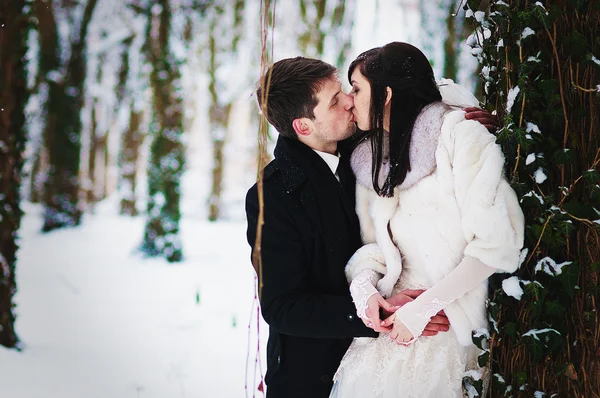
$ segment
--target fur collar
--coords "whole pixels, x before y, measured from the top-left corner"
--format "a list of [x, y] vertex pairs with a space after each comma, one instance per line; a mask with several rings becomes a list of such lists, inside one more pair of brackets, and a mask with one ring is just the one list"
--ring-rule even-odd
[[[413, 186], [425, 177], [430, 175], [436, 168], [435, 152], [437, 147], [444, 116], [451, 108], [440, 101], [425, 107], [417, 117], [413, 129], [409, 151], [410, 163], [410, 169], [405, 179], [399, 187], [401, 191]], [[368, 189], [373, 190], [372, 177], [371, 178], [372, 162], [371, 137], [366, 137], [357, 146], [351, 156], [351, 165], [358, 183]], [[382, 186], [389, 171], [389, 133], [385, 132], [383, 147], [384, 155], [379, 176], [379, 185]]]

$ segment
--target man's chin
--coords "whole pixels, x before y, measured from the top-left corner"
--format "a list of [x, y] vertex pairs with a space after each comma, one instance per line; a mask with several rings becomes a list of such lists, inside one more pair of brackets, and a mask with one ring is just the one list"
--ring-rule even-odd
[[349, 137], [353, 135], [357, 132], [357, 127], [354, 121], [349, 124], [348, 131], [348, 136], [346, 137]]

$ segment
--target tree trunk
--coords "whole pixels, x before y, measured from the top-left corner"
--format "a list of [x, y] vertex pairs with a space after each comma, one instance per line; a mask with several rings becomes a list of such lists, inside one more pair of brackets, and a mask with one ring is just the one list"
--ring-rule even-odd
[[[555, 397], [600, 397], [600, 318], [598, 314], [600, 299], [600, 216], [600, 141], [599, 62], [593, 55], [600, 52], [600, 4], [598, 0], [570, 2], [526, 2], [507, 0], [493, 4], [476, 24], [483, 42], [476, 47], [479, 62], [483, 65], [488, 105], [497, 111], [504, 124], [498, 135], [498, 142], [503, 145], [508, 173], [525, 215], [525, 248], [520, 266], [513, 276], [499, 274], [490, 279], [491, 294], [488, 315], [491, 323], [488, 355], [492, 377], [490, 397]], [[518, 289], [505, 287], [504, 282], [510, 277]], [[470, 1], [469, 5], [474, 12], [482, 4], [478, 1]]]
[[147, 34], [149, 39], [149, 56], [151, 60], [152, 68], [150, 79], [153, 91], [153, 119], [150, 129], [153, 139], [148, 170], [148, 200], [147, 209], [148, 219], [146, 224], [142, 249], [149, 256], [165, 256], [169, 262], [181, 261], [183, 256], [179, 233], [180, 209], [180, 182], [185, 160], [182, 141], [183, 131], [183, 105], [180, 91], [181, 81], [179, 67], [172, 55], [169, 43], [171, 32], [171, 8], [168, 0], [153, 0], [149, 6]]
[[209, 91], [211, 102], [209, 113], [210, 123], [210, 129], [213, 147], [213, 162], [211, 192], [209, 198], [209, 212], [208, 217], [209, 221], [216, 221], [220, 217], [221, 211], [221, 196], [223, 185], [223, 175], [224, 167], [223, 150], [226, 140], [227, 125], [229, 112], [231, 108], [231, 104], [224, 105], [219, 104], [218, 94], [216, 89], [217, 83], [216, 71], [218, 66], [216, 60], [218, 48], [216, 43], [215, 34], [215, 27], [218, 18], [215, 17], [211, 22], [209, 42], [210, 57], [209, 70]]
[[457, 33], [455, 9], [457, 1], [453, 0], [449, 3], [446, 19], [447, 36], [444, 42], [444, 58], [443, 77], [457, 81]]
[[41, 203], [43, 195], [43, 181], [45, 177], [45, 174], [48, 168], [48, 156], [46, 148], [41, 141], [37, 150], [33, 154], [34, 159], [32, 162], [31, 172], [29, 178], [29, 200], [33, 203]]
[[22, 214], [19, 205], [20, 199], [19, 190], [21, 183], [21, 174], [26, 136], [24, 128], [25, 122], [25, 108], [27, 96], [25, 56], [29, 22], [24, 10], [25, 0], [13, 0], [0, 3], [0, 12], [3, 25], [0, 30], [0, 181], [0, 345], [11, 348], [16, 347], [19, 341], [14, 328], [13, 296], [16, 292], [15, 274], [17, 245], [16, 241]]
[[85, 42], [87, 31], [97, 0], [90, 0], [86, 3], [81, 23], [73, 41], [70, 45], [70, 58], [66, 66], [65, 75], [60, 75], [60, 52], [67, 49], [60, 49], [57, 31], [57, 23], [52, 5], [42, 0], [36, 0], [35, 8], [40, 30], [40, 70], [46, 78], [48, 89], [48, 99], [45, 105], [46, 117], [44, 136], [49, 155], [49, 168], [44, 187], [44, 220], [43, 231], [49, 231], [59, 228], [78, 225], [81, 217], [81, 210], [78, 203], [79, 187], [79, 170], [81, 141], [81, 110], [83, 106], [83, 92], [86, 70], [86, 59]]
[[84, 188], [86, 192], [87, 202], [91, 207], [97, 202], [96, 189], [96, 165], [97, 161], [96, 156], [98, 149], [98, 143], [97, 128], [98, 126], [96, 113], [97, 102], [98, 102], [96, 98], [93, 99], [91, 113], [91, 124], [90, 141], [88, 163], [88, 176]]
[[119, 161], [120, 179], [119, 186], [122, 197], [120, 204], [120, 214], [124, 215], [135, 216], [138, 214], [136, 206], [136, 181], [140, 149], [144, 136], [140, 130], [143, 116], [143, 111], [136, 111], [132, 103], [130, 109], [129, 125], [126, 132], [123, 135], [122, 150]]

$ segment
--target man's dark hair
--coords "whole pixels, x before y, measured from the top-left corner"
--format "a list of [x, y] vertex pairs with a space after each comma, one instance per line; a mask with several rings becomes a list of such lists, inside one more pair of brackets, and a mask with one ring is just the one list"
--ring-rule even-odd
[[259, 105], [262, 110], [263, 88], [269, 84], [267, 92], [267, 109], [266, 118], [282, 136], [294, 139], [298, 138], [292, 125], [293, 119], [305, 117], [314, 120], [314, 109], [318, 103], [316, 95], [323, 86], [326, 80], [334, 77], [337, 71], [335, 67], [320, 60], [301, 57], [283, 59], [277, 62], [268, 70], [262, 78], [256, 92]]

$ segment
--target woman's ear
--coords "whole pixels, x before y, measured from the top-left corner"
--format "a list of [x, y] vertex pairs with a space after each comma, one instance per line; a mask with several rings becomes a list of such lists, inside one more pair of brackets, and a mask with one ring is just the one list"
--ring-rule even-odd
[[311, 130], [306, 118], [298, 118], [293, 120], [292, 125], [296, 133], [300, 136], [308, 136], [311, 134]]
[[391, 101], [392, 95], [392, 91], [390, 87], [388, 85], [386, 88], [386, 97], [385, 104], [383, 105], [388, 105]]

